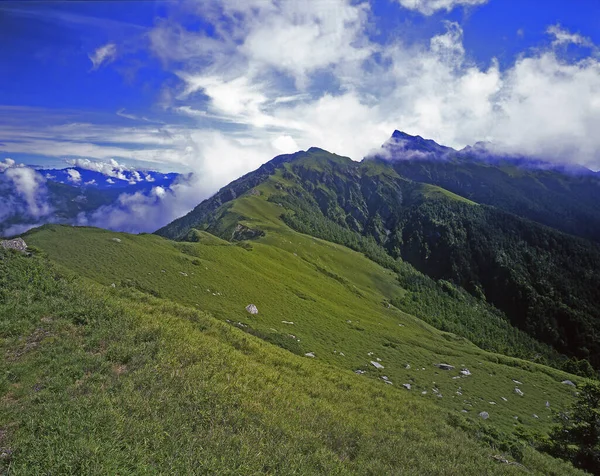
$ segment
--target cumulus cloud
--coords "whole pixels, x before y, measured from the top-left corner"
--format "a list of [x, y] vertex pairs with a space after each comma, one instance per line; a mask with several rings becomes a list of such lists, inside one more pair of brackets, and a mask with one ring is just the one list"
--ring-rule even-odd
[[130, 194], [126, 193], [120, 195], [117, 201], [111, 205], [103, 206], [91, 213], [87, 214], [81, 213], [77, 218], [77, 225], [93, 226], [132, 233], [151, 232], [169, 223], [176, 218], [184, 214], [197, 204], [197, 196], [191, 184], [183, 180], [173, 185], [168, 189], [161, 187], [153, 187], [149, 193], [138, 192]]
[[463, 6], [465, 7], [482, 5], [488, 2], [488, 0], [398, 0], [399, 3], [405, 8], [418, 11], [425, 15], [431, 15], [441, 10], [450, 11], [459, 6]]
[[116, 58], [117, 52], [117, 45], [113, 43], [109, 43], [98, 48], [92, 53], [88, 55], [89, 58], [92, 63], [92, 69], [95, 70], [99, 68], [104, 64], [107, 64], [111, 62]]
[[46, 179], [36, 171], [28, 167], [20, 166], [22, 167], [11, 167], [4, 171], [1, 187], [4, 191], [3, 196], [4, 204], [3, 208], [7, 214], [4, 218], [11, 216], [23, 214], [29, 217], [37, 219], [50, 214], [51, 208], [47, 201], [47, 192], [45, 186]]
[[67, 169], [67, 173], [68, 175], [67, 180], [75, 184], [80, 184], [82, 179], [81, 180], [81, 176], [80, 172], [75, 169]]
[[0, 173], [6, 171], [7, 169], [15, 166], [15, 162], [13, 159], [9, 158], [5, 158], [4, 160], [0, 162]]

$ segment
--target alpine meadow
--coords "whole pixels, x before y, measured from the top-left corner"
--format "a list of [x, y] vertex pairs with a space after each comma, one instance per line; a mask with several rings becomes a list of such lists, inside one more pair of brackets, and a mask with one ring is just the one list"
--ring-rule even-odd
[[600, 138], [600, 81], [598, 5], [590, 0], [566, 7], [562, 2], [483, 0], [168, 0], [72, 2], [10, 1], [0, 4], [0, 36], [11, 48], [0, 49], [0, 460], [0, 475], [569, 475], [600, 474]]

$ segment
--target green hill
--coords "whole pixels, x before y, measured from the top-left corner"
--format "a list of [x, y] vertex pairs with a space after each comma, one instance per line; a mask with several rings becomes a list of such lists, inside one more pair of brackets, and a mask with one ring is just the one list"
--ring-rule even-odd
[[[573, 357], [566, 367], [588, 375], [595, 375], [587, 361], [600, 369], [600, 344], [596, 336], [600, 330], [597, 303], [600, 299], [600, 289], [596, 284], [600, 279], [600, 248], [597, 244], [574, 237], [493, 207], [481, 205], [433, 185], [415, 182], [399, 175], [390, 162], [367, 160], [360, 163], [314, 148], [308, 151], [279, 157], [221, 190], [216, 196], [202, 203], [190, 213], [157, 232], [164, 237], [183, 239], [192, 228], [202, 228], [227, 239], [244, 239], [253, 237], [246, 227], [236, 228], [243, 217], [253, 217], [253, 210], [237, 212], [236, 198], [262, 184], [265, 199], [282, 206], [274, 216], [279, 216], [294, 229], [365, 252], [370, 258], [397, 272], [403, 267], [395, 261], [400, 258], [431, 278], [446, 280], [493, 305], [503, 313], [513, 325], [559, 352]], [[527, 344], [493, 347], [496, 340], [475, 335], [466, 328], [446, 327], [489, 349], [525, 357]], [[418, 313], [414, 303], [405, 303], [400, 306], [422, 317], [443, 313], [447, 304]], [[402, 272], [405, 288], [415, 282], [414, 272], [404, 267]], [[546, 353], [535, 350], [549, 362], [554, 359]]]
[[[557, 406], [570, 402], [572, 390], [558, 382], [565, 376], [541, 367], [515, 361], [513, 367], [496, 363], [499, 357], [484, 353], [464, 341], [453, 339], [405, 315], [399, 315], [373, 302], [387, 278], [373, 266], [363, 276], [376, 275], [357, 286], [377, 315], [361, 317], [362, 331], [348, 326], [341, 336], [349, 341], [337, 343], [353, 366], [326, 349], [333, 337], [326, 325], [310, 330], [315, 322], [341, 328], [345, 325], [324, 312], [309, 320], [309, 315], [297, 315], [294, 330], [315, 354], [315, 359], [292, 354], [203, 312], [119, 283], [114, 287], [75, 277], [40, 257], [0, 251], [0, 344], [5, 357], [0, 385], [0, 468], [11, 474], [407, 474], [521, 474], [577, 474], [570, 466], [536, 452], [530, 446], [502, 436], [495, 424], [506, 418], [509, 426], [542, 428], [548, 424], [542, 400], [549, 399]], [[123, 257], [140, 260], [140, 271], [114, 260], [114, 271], [144, 281], [153, 258], [162, 257], [166, 275], [180, 285], [186, 281], [202, 283], [203, 275], [179, 246], [156, 237], [119, 235], [99, 230], [50, 227], [29, 236], [30, 241], [48, 245], [48, 255], [55, 255], [54, 245], [60, 237], [75, 257], [79, 246], [92, 246], [108, 260]], [[271, 325], [287, 333], [279, 315], [283, 298], [275, 307], [261, 296], [258, 316], [236, 315], [243, 324], [260, 329]], [[228, 246], [213, 241], [192, 246], [200, 253], [213, 249], [203, 262], [211, 269], [226, 248], [235, 257], [261, 253]], [[494, 381], [489, 393], [506, 392], [509, 401], [489, 409], [490, 419], [483, 423], [474, 413], [488, 405], [474, 396]], [[433, 357], [470, 364], [474, 375], [457, 381], [451, 380], [455, 373], [432, 368]], [[386, 385], [374, 367], [365, 376], [348, 371], [357, 365], [369, 369], [367, 348], [379, 355], [395, 385]], [[460, 383], [472, 404], [469, 415], [447, 410], [441, 402], [452, 402], [451, 390]], [[240, 282], [241, 296], [222, 291], [212, 298], [231, 302], [232, 309], [246, 303], [243, 292], [253, 292], [261, 283], [244, 284]], [[326, 293], [340, 282], [316, 272], [318, 283], [334, 282], [314, 297], [343, 305], [338, 298], [355, 294], [342, 288], [330, 299]], [[403, 341], [395, 348], [376, 344], [383, 332], [380, 326], [390, 328], [385, 334]], [[523, 379], [524, 397], [513, 395], [511, 377]], [[434, 385], [445, 393], [443, 398], [420, 394], [422, 389]], [[320, 246], [360, 259], [357, 254], [317, 241]], [[408, 392], [400, 383], [414, 380], [415, 387]], [[523, 466], [498, 462], [502, 459], [518, 459]], [[224, 267], [212, 273], [227, 276], [232, 270]], [[527, 416], [534, 408], [540, 413], [539, 421]], [[409, 356], [414, 370], [400, 367]], [[101, 282], [109, 279], [108, 266], [101, 274]], [[167, 274], [186, 269], [188, 276]], [[522, 414], [521, 421], [512, 420], [511, 413]], [[262, 268], [265, 275], [279, 271]], [[426, 370], [417, 372], [421, 361]]]

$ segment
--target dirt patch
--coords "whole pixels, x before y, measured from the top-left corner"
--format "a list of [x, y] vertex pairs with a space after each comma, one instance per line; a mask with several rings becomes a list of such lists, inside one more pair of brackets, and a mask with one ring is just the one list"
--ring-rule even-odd
[[8, 361], [15, 361], [24, 355], [31, 351], [35, 349], [41, 344], [43, 340], [53, 335], [51, 332], [38, 327], [34, 332], [25, 339], [23, 344], [18, 348], [13, 350], [9, 350], [6, 355]]

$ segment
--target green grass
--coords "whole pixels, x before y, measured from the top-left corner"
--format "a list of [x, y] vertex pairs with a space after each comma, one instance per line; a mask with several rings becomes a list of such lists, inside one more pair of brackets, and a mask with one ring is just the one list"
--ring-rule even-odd
[[[491, 457], [500, 451], [477, 442], [458, 427], [469, 426], [468, 421], [410, 392], [353, 374], [337, 365], [293, 355], [195, 309], [124, 286], [111, 287], [71, 276], [37, 256], [31, 257], [0, 251], [0, 351], [4, 357], [0, 386], [0, 472], [12, 474], [478, 474], [579, 474], [567, 465], [524, 447], [520, 458], [524, 467], [500, 464]], [[47, 228], [28, 237], [29, 241], [50, 244], [62, 234], [65, 255], [74, 256], [82, 242], [106, 252], [105, 261], [128, 256], [138, 258], [142, 267], [158, 256], [171, 259], [161, 265], [185, 265], [186, 257], [173, 244], [152, 236], [130, 237], [120, 234], [121, 244], [111, 240], [116, 234], [88, 229]], [[421, 327], [402, 316], [414, 337]], [[211, 244], [205, 246], [237, 253], [237, 248]], [[254, 251], [239, 250], [249, 256], [261, 249], [257, 244]], [[437, 333], [423, 327], [423, 335]], [[438, 334], [437, 345], [446, 340]], [[82, 257], [74, 261], [84, 266]]]
[[[224, 242], [174, 243], [152, 235], [134, 236], [93, 229], [78, 229], [67, 227], [48, 227], [29, 235], [26, 241], [43, 249], [50, 258], [68, 269], [108, 286], [115, 283], [117, 289], [130, 287], [207, 312], [219, 319], [240, 327], [298, 355], [314, 352], [318, 361], [349, 371], [364, 370], [363, 379], [371, 378], [376, 386], [387, 386], [380, 377], [387, 376], [397, 391], [409, 393], [416, 399], [430, 401], [445, 409], [475, 417], [482, 411], [490, 412], [489, 422], [507, 434], [519, 429], [546, 432], [552, 424], [551, 413], [546, 407], [546, 400], [555, 408], [571, 405], [573, 390], [559, 382], [567, 378], [578, 381], [575, 377], [544, 366], [483, 351], [464, 339], [438, 330], [388, 304], [406, 291], [398, 286], [395, 274], [347, 248], [297, 233], [282, 225], [278, 218], [280, 207], [257, 196], [249, 196], [236, 201], [229, 213], [254, 218], [243, 223], [267, 230], [266, 236], [249, 244], [248, 249]], [[451, 363], [456, 369], [450, 372], [438, 370], [433, 364], [441, 362]], [[259, 308], [259, 316], [251, 317], [244, 309], [251, 302]], [[472, 370], [472, 377], [457, 378], [462, 367]], [[516, 395], [514, 379], [524, 383], [518, 387], [526, 394], [523, 398]], [[369, 362], [378, 358], [385, 368], [377, 371]], [[406, 383], [412, 384], [410, 393], [401, 386]], [[434, 388], [444, 397], [437, 398]]]

